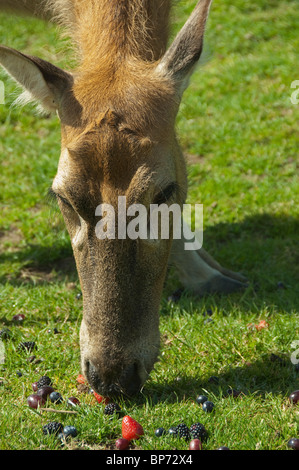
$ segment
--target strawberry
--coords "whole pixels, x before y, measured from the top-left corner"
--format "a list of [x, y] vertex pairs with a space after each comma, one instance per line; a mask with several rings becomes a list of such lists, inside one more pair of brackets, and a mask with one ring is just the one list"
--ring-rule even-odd
[[102, 396], [94, 391], [93, 390], [93, 394], [98, 403], [102, 403], [107, 404], [109, 402], [109, 398], [106, 398]]
[[77, 377], [77, 379], [76, 379], [78, 383], [83, 384], [86, 382], [85, 377], [81, 374], [80, 373]]
[[125, 415], [122, 421], [122, 437], [130, 441], [131, 440], [140, 438], [144, 433], [144, 431], [142, 427], [138, 422], [128, 415]]

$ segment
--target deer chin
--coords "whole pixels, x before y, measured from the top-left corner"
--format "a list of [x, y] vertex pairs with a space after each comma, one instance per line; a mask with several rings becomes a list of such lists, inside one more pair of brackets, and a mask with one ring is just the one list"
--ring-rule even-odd
[[[146, 347], [146, 342], [143, 338], [138, 344], [131, 344], [129, 340], [125, 351], [123, 346], [118, 348], [110, 340], [110, 346], [104, 341], [90, 339], [90, 335], [87, 327], [83, 319], [80, 330], [81, 354], [81, 366], [82, 372], [93, 390], [102, 395], [110, 397], [117, 395], [131, 396], [140, 392], [157, 360], [159, 349], [159, 333], [157, 334], [154, 344], [151, 337], [151, 344]], [[106, 346], [103, 348], [104, 343]]]

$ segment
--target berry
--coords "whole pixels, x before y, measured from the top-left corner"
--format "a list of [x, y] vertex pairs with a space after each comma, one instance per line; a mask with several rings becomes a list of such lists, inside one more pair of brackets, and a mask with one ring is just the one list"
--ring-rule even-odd
[[192, 424], [190, 428], [190, 434], [193, 439], [202, 439], [202, 440], [207, 437], [207, 432], [203, 424], [202, 424], [198, 422], [193, 424]]
[[71, 396], [73, 397], [69, 397], [67, 403], [73, 406], [81, 405], [80, 404], [80, 402], [78, 398]]
[[203, 403], [202, 407], [203, 411], [208, 412], [212, 412], [214, 410], [214, 406], [215, 406], [213, 402], [209, 401], [207, 401]]
[[21, 351], [26, 351], [30, 352], [34, 350], [36, 347], [36, 343], [32, 341], [26, 341], [28, 342], [23, 342], [18, 345], [18, 350]]
[[37, 395], [39, 395], [43, 397], [46, 400], [51, 393], [55, 391], [54, 390], [51, 386], [43, 386], [37, 390]]
[[190, 438], [190, 433], [189, 429], [187, 425], [183, 423], [182, 423], [177, 426], [177, 433], [180, 438], [183, 438], [187, 440]]
[[76, 437], [78, 433], [77, 429], [73, 426], [72, 425], [68, 425], [63, 428], [63, 434], [64, 438], [72, 437]]
[[110, 403], [106, 405], [104, 409], [104, 414], [109, 415], [118, 414], [121, 410], [120, 406], [116, 403]]
[[27, 402], [30, 408], [36, 409], [41, 406], [45, 403], [45, 400], [41, 395], [33, 394], [27, 398]]
[[299, 401], [299, 390], [295, 390], [297, 391], [292, 392], [289, 397], [289, 401], [290, 400], [292, 404], [297, 404]]
[[155, 436], [160, 437], [166, 434], [166, 430], [162, 427], [158, 428], [155, 431]]
[[10, 338], [11, 334], [11, 332], [8, 328], [4, 327], [0, 332], [0, 337], [3, 341], [3, 339], [7, 339]]
[[229, 448], [225, 446], [220, 446], [222, 447], [217, 448], [217, 450], [231, 450]]
[[80, 373], [77, 377], [77, 379], [76, 379], [78, 383], [82, 384], [86, 383], [86, 381], [85, 377], [81, 374]]
[[37, 382], [33, 382], [35, 383], [32, 383], [32, 390], [36, 392], [38, 390], [38, 386]]
[[200, 395], [196, 398], [196, 402], [199, 404], [203, 404], [206, 401], [208, 401], [208, 398], [204, 395]]
[[49, 397], [52, 403], [54, 403], [59, 404], [57, 403], [62, 403], [63, 399], [60, 393], [55, 391], [54, 391], [50, 393]]
[[237, 398], [240, 394], [241, 395], [242, 392], [238, 390], [234, 389], [228, 389], [227, 391], [227, 395], [233, 397], [233, 398]]
[[122, 424], [122, 437], [130, 441], [131, 440], [140, 438], [144, 433], [144, 431], [141, 425], [135, 420], [131, 417], [127, 415], [123, 417]]
[[189, 450], [202, 450], [202, 444], [200, 440], [201, 439], [193, 439], [192, 441], [191, 439], [189, 446]]
[[51, 386], [52, 384], [52, 380], [47, 376], [42, 376], [37, 382], [37, 387], [38, 389], [43, 387], [44, 386]]
[[124, 438], [118, 438], [115, 443], [115, 447], [119, 450], [126, 450], [128, 448], [130, 441]]
[[92, 392], [94, 396], [98, 403], [101, 403], [104, 399], [105, 401], [104, 397], [94, 391]]
[[178, 435], [177, 426], [173, 426], [168, 430], [168, 434], [174, 437], [176, 437]]
[[287, 444], [288, 446], [289, 447], [294, 450], [299, 450], [299, 438], [291, 438], [288, 442]]
[[43, 434], [47, 435], [49, 434], [53, 434], [58, 435], [63, 430], [63, 426], [61, 423], [57, 422], [53, 421], [55, 422], [50, 422], [43, 426]]
[[17, 314], [13, 316], [12, 319], [12, 320], [17, 322], [21, 322], [25, 319], [25, 315], [23, 314]]

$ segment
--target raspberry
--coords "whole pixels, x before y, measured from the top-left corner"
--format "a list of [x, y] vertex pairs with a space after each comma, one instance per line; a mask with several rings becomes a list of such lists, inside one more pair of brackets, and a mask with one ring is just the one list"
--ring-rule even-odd
[[37, 382], [37, 389], [38, 389], [44, 386], [51, 386], [52, 384], [52, 380], [47, 376], [42, 376]]
[[194, 439], [198, 439], [202, 440], [207, 436], [207, 432], [203, 424], [202, 424], [198, 422], [193, 424], [192, 424], [190, 428], [190, 434], [193, 440]]
[[43, 426], [43, 434], [47, 435], [48, 434], [53, 434], [58, 435], [63, 430], [63, 426], [61, 423], [57, 422], [53, 421], [55, 422], [50, 422]]
[[177, 426], [177, 433], [180, 438], [183, 438], [187, 440], [190, 438], [190, 434], [189, 429], [187, 425], [183, 423], [182, 423]]
[[120, 406], [116, 403], [110, 403], [106, 405], [104, 409], [104, 414], [109, 415], [113, 415], [114, 413], [119, 414], [119, 413], [121, 410]]

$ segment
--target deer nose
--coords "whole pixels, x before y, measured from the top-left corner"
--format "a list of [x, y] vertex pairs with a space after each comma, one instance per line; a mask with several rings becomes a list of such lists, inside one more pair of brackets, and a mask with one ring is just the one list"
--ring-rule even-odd
[[110, 396], [123, 394], [128, 395], [133, 395], [139, 392], [143, 384], [143, 380], [140, 378], [138, 363], [133, 363], [126, 367], [121, 373], [119, 377], [115, 377], [113, 373], [113, 380], [109, 379], [109, 375], [105, 370], [105, 378], [101, 372], [91, 361], [87, 361], [86, 373], [88, 381], [93, 389], [98, 393], [106, 396]]

